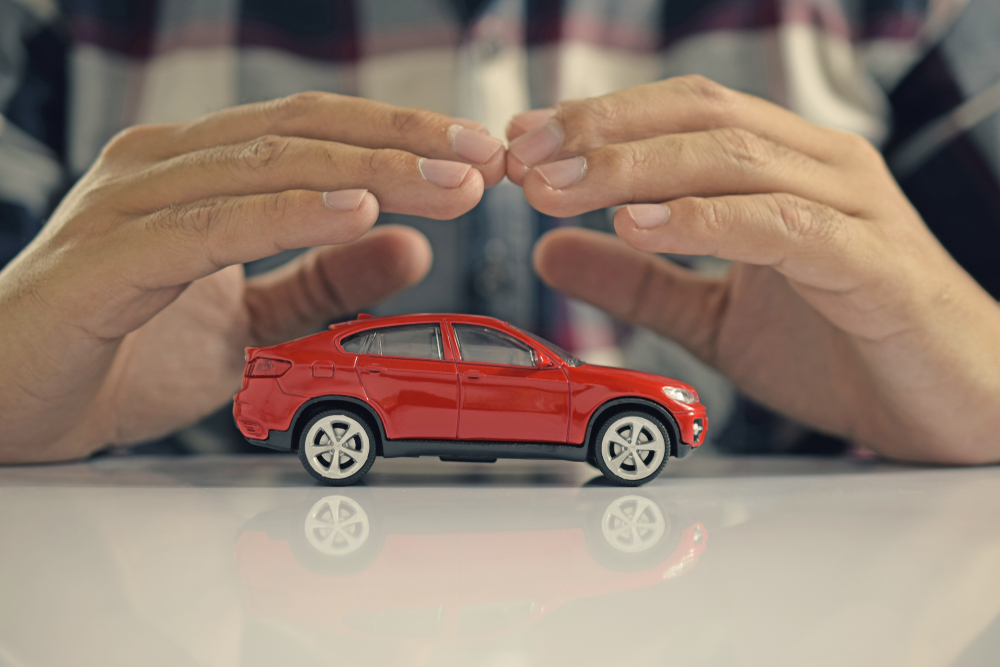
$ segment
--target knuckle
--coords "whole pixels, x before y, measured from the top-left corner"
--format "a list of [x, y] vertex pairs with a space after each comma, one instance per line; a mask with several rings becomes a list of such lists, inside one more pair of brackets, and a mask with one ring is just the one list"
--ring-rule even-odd
[[153, 231], [166, 231], [186, 237], [194, 237], [196, 241], [204, 243], [208, 241], [215, 228], [228, 217], [230, 210], [222, 199], [208, 199], [191, 204], [175, 204], [160, 210], [150, 218], [147, 227]]
[[874, 145], [861, 135], [852, 132], [842, 131], [836, 131], [836, 145], [840, 145], [848, 161], [888, 171], [883, 155]]
[[575, 153], [585, 152], [598, 145], [606, 127], [611, 127], [620, 121], [622, 114], [621, 105], [612, 94], [599, 97], [590, 98], [560, 105], [556, 116], [565, 129], [566, 135], [564, 148]]
[[215, 227], [227, 218], [228, 208], [221, 200], [210, 199], [186, 207], [180, 214], [181, 227], [201, 237], [207, 238]]
[[315, 91], [304, 91], [282, 98], [273, 101], [268, 103], [269, 111], [273, 113], [279, 118], [283, 120], [295, 119], [305, 115], [315, 108], [320, 101], [329, 94]]
[[393, 149], [381, 148], [371, 150], [369, 156], [369, 162], [368, 166], [371, 171], [377, 173], [384, 173], [403, 172], [408, 162], [408, 154], [402, 151]]
[[712, 198], [697, 198], [692, 200], [695, 221], [700, 232], [706, 237], [711, 238], [725, 233], [730, 217], [728, 210], [722, 201]]
[[722, 151], [724, 160], [745, 172], [752, 171], [758, 171], [767, 165], [771, 160], [772, 156], [770, 148], [765, 141], [750, 131], [737, 127], [727, 127], [709, 131], [709, 136], [716, 140]]
[[284, 192], [272, 193], [263, 196], [261, 200], [261, 206], [264, 217], [275, 220], [282, 219], [288, 214], [291, 203], [291, 194]]
[[161, 127], [146, 125], [137, 125], [123, 129], [113, 136], [103, 149], [101, 157], [111, 159], [134, 154], [144, 147], [156, 136], [162, 131]]
[[838, 216], [833, 209], [792, 195], [784, 194], [775, 194], [771, 196], [779, 218], [782, 225], [791, 239], [796, 240], [809, 239], [813, 241], [828, 239], [834, 236], [838, 225]]
[[696, 104], [700, 109], [701, 115], [710, 123], [717, 126], [734, 125], [737, 115], [737, 106], [738, 96], [734, 91], [712, 80], [698, 74], [691, 74], [670, 79], [667, 83], [677, 89], [681, 94], [693, 99]]
[[261, 171], [273, 166], [291, 142], [291, 138], [272, 135], [264, 135], [236, 148], [232, 160], [237, 169], [253, 172]]
[[390, 122], [394, 131], [401, 136], [410, 136], [416, 134], [422, 134], [435, 129], [441, 125], [441, 116], [429, 110], [412, 108], [395, 108], [390, 111]]
[[618, 153], [615, 162], [623, 173], [639, 177], [657, 168], [653, 163], [655, 163], [655, 157], [641, 141], [616, 146], [614, 150]]
[[720, 103], [729, 101], [732, 93], [729, 89], [706, 77], [696, 74], [689, 74], [671, 79], [672, 82], [683, 91], [692, 96], [708, 102]]

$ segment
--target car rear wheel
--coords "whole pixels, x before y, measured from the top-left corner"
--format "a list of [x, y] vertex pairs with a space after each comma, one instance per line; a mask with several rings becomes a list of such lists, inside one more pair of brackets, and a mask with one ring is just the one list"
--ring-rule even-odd
[[306, 424], [299, 442], [299, 457], [306, 470], [316, 479], [325, 485], [342, 486], [353, 484], [364, 476], [373, 465], [376, 454], [376, 437], [366, 420], [350, 410], [327, 410], [316, 415]]
[[668, 431], [658, 419], [644, 412], [630, 411], [614, 415], [607, 420], [598, 432], [594, 444], [594, 456], [598, 467], [609, 481], [622, 486], [638, 486], [655, 478], [665, 466], [670, 454], [670, 440]]

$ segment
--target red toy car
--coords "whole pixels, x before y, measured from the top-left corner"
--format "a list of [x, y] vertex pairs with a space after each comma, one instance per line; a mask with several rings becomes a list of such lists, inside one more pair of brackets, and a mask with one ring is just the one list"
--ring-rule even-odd
[[356, 320], [331, 326], [329, 331], [267, 348], [248, 348], [242, 389], [234, 398], [234, 416], [241, 433], [253, 444], [288, 451], [298, 450], [303, 466], [321, 483], [338, 486], [353, 484], [366, 474], [376, 457], [439, 456], [443, 460], [494, 461], [498, 458], [530, 458], [587, 461], [599, 468], [611, 482], [634, 487], [656, 478], [670, 456], [683, 457], [703, 442], [707, 426], [705, 408], [690, 385], [647, 373], [585, 364], [552, 344], [502, 321], [482, 316], [429, 314], [376, 318], [363, 314]]

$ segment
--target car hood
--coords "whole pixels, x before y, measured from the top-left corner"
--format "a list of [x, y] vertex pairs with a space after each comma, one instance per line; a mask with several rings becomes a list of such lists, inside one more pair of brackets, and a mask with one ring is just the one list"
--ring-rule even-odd
[[641, 386], [653, 386], [657, 390], [662, 387], [667, 386], [679, 387], [698, 393], [692, 386], [671, 378], [647, 372], [629, 369], [618, 368], [588, 364], [573, 368], [569, 368], [570, 378], [576, 381], [585, 381], [599, 382], [603, 379], [619, 379], [630, 380]]

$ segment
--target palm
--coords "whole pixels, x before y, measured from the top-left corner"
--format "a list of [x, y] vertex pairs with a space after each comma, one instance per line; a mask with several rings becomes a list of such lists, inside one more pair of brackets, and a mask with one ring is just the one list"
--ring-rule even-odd
[[242, 267], [235, 265], [193, 283], [172, 303], [144, 325], [126, 336], [117, 352], [115, 364], [122, 372], [110, 376], [115, 383], [113, 403], [119, 441], [131, 442], [169, 433], [180, 424], [190, 423], [218, 408], [238, 389], [243, 367], [243, 348], [250, 344], [251, 319], [245, 298], [246, 288]]
[[858, 360], [848, 344], [848, 336], [822, 316], [793, 288], [788, 279], [769, 267], [734, 264], [727, 279], [728, 305], [719, 323], [712, 362], [748, 394], [801, 420], [831, 431], [843, 433], [848, 427], [844, 416], [851, 413], [845, 404], [849, 398], [846, 393], [847, 377], [857, 372]]

